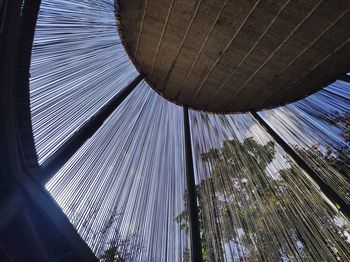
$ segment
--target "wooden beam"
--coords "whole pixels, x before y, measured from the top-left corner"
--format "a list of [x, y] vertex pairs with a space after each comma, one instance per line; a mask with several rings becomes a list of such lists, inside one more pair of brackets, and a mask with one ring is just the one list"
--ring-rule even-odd
[[290, 0], [287, 0], [282, 6], [278, 12], [271, 21], [264, 31], [259, 37], [255, 43], [247, 53], [241, 60], [237, 66], [223, 82], [211, 97], [209, 101], [205, 106], [206, 107], [210, 104], [217, 95], [225, 86], [232, 77], [246, 60], [253, 52], [256, 48], [257, 46], [270, 29], [275, 23], [278, 18], [287, 5], [289, 4]]
[[242, 23], [241, 23], [239, 27], [225, 48], [218, 57], [214, 63], [213, 63], [208, 72], [201, 82], [199, 86], [196, 90], [194, 95], [192, 98], [192, 103], [193, 103], [198, 95], [204, 84], [207, 80], [211, 73], [215, 67], [219, 62], [223, 56], [227, 51], [233, 42], [237, 37], [248, 20], [251, 16], [254, 11], [257, 7], [261, 0], [257, 0], [246, 16]]
[[[23, 52], [18, 47], [20, 27], [20, 21], [24, 17], [20, 15], [23, 0], [11, 0], [7, 1], [6, 18], [4, 21], [2, 33], [0, 35], [0, 83], [2, 95], [0, 97], [0, 110], [7, 114], [0, 114], [0, 145], [1, 161], [0, 170], [2, 195], [5, 195], [4, 202], [0, 211], [0, 224], [3, 226], [14, 221], [13, 218], [18, 216], [23, 206], [34, 199], [30, 196], [36, 195], [34, 204], [40, 205], [42, 213], [47, 215], [60, 230], [70, 246], [83, 259], [80, 261], [97, 261], [97, 259], [87, 245], [78, 235], [73, 227], [57, 205], [50, 197], [48, 193], [30, 177], [26, 169], [25, 160], [23, 157], [23, 147], [22, 142], [19, 138], [18, 125], [16, 117], [16, 106], [17, 84], [16, 71], [18, 52]], [[36, 2], [38, 0], [26, 0], [25, 4]], [[18, 243], [27, 244], [20, 239], [16, 239]], [[41, 191], [39, 199], [37, 191]], [[51, 230], [56, 230], [56, 227]], [[9, 253], [8, 257], [11, 257]]]
[[244, 89], [251, 81], [262, 69], [273, 57], [287, 42], [299, 29], [311, 16], [314, 13], [324, 0], [320, 0], [297, 25], [287, 36], [279, 45], [269, 56], [264, 62], [264, 63], [260, 65], [258, 69], [254, 72], [242, 86], [238, 88], [233, 97], [234, 98], [238, 97]]
[[51, 156], [41, 165], [41, 173], [38, 179], [44, 184], [66, 163], [87, 140], [101, 127], [106, 120], [116, 109], [135, 88], [140, 82], [143, 78], [142, 75], [139, 75], [127, 86], [117, 94], [104, 106], [93, 116], [78, 130]]
[[[296, 56], [281, 70], [276, 74], [276, 76], [280, 76], [288, 69], [303, 55], [323, 36], [324, 35], [332, 28], [334, 27], [339, 20], [349, 12], [349, 9], [346, 9], [340, 16], [339, 15], [335, 21], [334, 21], [326, 28], [307, 46], [300, 52], [299, 52], [297, 56]], [[272, 82], [276, 80], [274, 78], [273, 81], [270, 82], [269, 85], [262, 90], [250, 103], [251, 105], [256, 99], [260, 99], [262, 93], [266, 91], [267, 87], [272, 87], [274, 83]], [[272, 92], [273, 96], [276, 94], [278, 94], [278, 92]]]
[[188, 108], [184, 106], [183, 110], [184, 114], [184, 124], [185, 146], [185, 152], [186, 170], [187, 194], [187, 204], [189, 220], [190, 231], [191, 249], [191, 257], [193, 262], [200, 262], [203, 260], [201, 250], [200, 226], [199, 219], [197, 202], [196, 189], [194, 174], [191, 138], [190, 129]]
[[280, 137], [259, 114], [255, 112], [251, 112], [252, 115], [257, 121], [274, 139], [284, 150], [298, 165], [300, 167], [316, 182], [323, 194], [333, 202], [333, 203], [338, 205], [341, 212], [349, 218], [350, 218], [350, 207], [326, 182], [322, 180], [318, 174], [312, 169], [306, 161], [289, 146], [285, 140]]
[[[163, 92], [166, 88], [166, 84], [169, 78], [170, 74], [171, 74], [176, 63], [181, 50], [191, 28], [194, 20], [196, 17], [198, 13], [199, 8], [201, 4], [202, 0], [199, 0], [196, 5], [195, 11], [194, 12], [188, 25], [184, 35], [178, 48], [173, 61], [168, 71], [164, 80], [163, 79], [164, 85], [164, 87]], [[225, 2], [226, 4], [227, 0]]]
[[69, 246], [77, 255], [80, 261], [98, 261], [96, 257], [88, 246], [85, 241], [83, 241], [76, 231], [76, 230], [65, 215], [63, 214], [62, 210], [55, 201], [43, 187], [36, 181], [30, 176], [26, 174], [21, 181], [18, 181], [19, 184], [24, 193], [24, 196], [27, 202], [32, 202], [41, 212], [47, 216], [46, 218], [50, 220], [57, 228], [62, 235], [66, 240]]
[[[225, 0], [225, 1], [221, 7], [221, 8], [207, 34], [195, 58], [191, 64], [191, 66], [185, 77], [184, 77], [180, 86], [179, 94], [177, 95], [178, 97], [181, 93], [183, 89], [185, 84], [192, 72], [195, 66], [196, 65], [200, 55], [201, 55], [211, 34], [215, 27], [223, 11], [227, 4], [228, 0]], [[165, 90], [166, 89], [162, 90], [165, 91]]]
[[160, 47], [162, 43], [165, 32], [168, 26], [169, 19], [175, 2], [175, 0], [172, 0], [171, 4], [168, 11], [165, 21], [158, 43], [156, 50], [155, 56], [154, 56], [153, 60], [150, 74], [150, 78], [151, 78], [153, 73], [157, 58], [159, 53]]
[[135, 63], [139, 48], [140, 39], [142, 34], [143, 27], [146, 15], [148, 5], [148, 1], [150, 0], [145, 0], [145, 5], [143, 14], [142, 19], [141, 26], [140, 24], [140, 29], [137, 40], [136, 44], [136, 48], [135, 55], [133, 57], [133, 62]]

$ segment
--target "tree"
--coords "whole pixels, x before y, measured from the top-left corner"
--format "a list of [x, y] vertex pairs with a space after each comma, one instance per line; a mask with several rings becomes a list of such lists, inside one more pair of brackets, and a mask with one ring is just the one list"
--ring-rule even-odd
[[[198, 203], [200, 220], [200, 231], [203, 253], [205, 261], [225, 261], [229, 246], [232, 253], [227, 255], [233, 256], [236, 261], [259, 261], [264, 260], [268, 261], [313, 260], [319, 251], [313, 244], [313, 239], [310, 235], [310, 227], [326, 240], [317, 244], [327, 260], [340, 259], [347, 256], [347, 252], [341, 249], [344, 243], [333, 234], [337, 234], [342, 238], [346, 238], [348, 225], [344, 222], [341, 226], [336, 226], [332, 219], [341, 219], [332, 216], [323, 209], [329, 204], [310, 183], [308, 179], [300, 168], [287, 158], [287, 167], [278, 171], [274, 178], [266, 170], [275, 157], [275, 144], [271, 141], [262, 146], [252, 138], [248, 138], [242, 141], [234, 140], [224, 141], [221, 148], [213, 148], [202, 154], [203, 163], [207, 164], [208, 178], [201, 181], [197, 186]], [[185, 210], [175, 219], [182, 229], [188, 231], [188, 220], [186, 196], [185, 197]], [[326, 157], [316, 150], [318, 157]]]
[[301, 155], [306, 158], [306, 160], [310, 166], [311, 166], [317, 171], [321, 171], [326, 168], [332, 168], [339, 171], [342, 174], [346, 174], [350, 172], [350, 113], [340, 113], [337, 111], [335, 111], [325, 115], [322, 120], [333, 126], [337, 126], [340, 130], [339, 135], [344, 141], [344, 145], [336, 148], [330, 146], [326, 146], [326, 152], [323, 151], [319, 145], [313, 145], [309, 148], [301, 147], [294, 145], [294, 149]]
[[304, 159], [310, 167], [314, 169], [316, 173], [338, 193], [346, 202], [350, 203], [350, 191], [349, 193], [350, 180], [350, 113], [339, 113], [337, 110], [324, 115], [321, 120], [325, 121], [332, 126], [336, 126], [339, 131], [338, 135], [343, 141], [344, 143], [328, 145], [313, 145], [306, 147], [302, 147], [297, 145], [293, 145], [294, 150]]
[[[253, 183], [249, 176], [257, 171], [263, 172], [269, 164], [273, 161], [275, 154], [274, 143], [271, 141], [264, 145], [259, 144], [252, 138], [248, 138], [241, 142], [236, 140], [227, 140], [223, 142], [223, 146], [219, 149], [212, 149], [202, 154], [202, 160], [211, 165], [211, 173], [209, 178], [201, 181], [196, 187], [198, 199], [200, 226], [200, 231], [204, 261], [223, 260], [224, 255], [223, 238], [225, 242], [237, 242], [237, 232], [230, 224], [232, 218], [231, 209], [240, 210], [239, 201], [224, 201], [233, 197], [232, 192], [236, 191], [246, 201], [254, 202], [254, 196], [251, 196], [251, 191], [243, 187], [239, 189], [232, 188], [232, 184], [241, 183], [247, 187], [255, 187], [258, 191], [263, 191], [263, 184], [258, 185]], [[187, 196], [185, 192], [185, 210], [176, 217], [176, 221], [180, 224], [180, 228], [188, 231]], [[215, 213], [214, 215], [215, 219], [208, 220], [208, 209]], [[243, 212], [256, 212], [253, 204], [251, 210], [242, 210], [241, 216], [244, 216]], [[226, 225], [224, 235], [220, 229], [221, 225]], [[211, 224], [211, 228], [205, 226]], [[222, 186], [224, 183], [227, 187]], [[244, 165], [241, 164], [244, 160]]]
[[103, 254], [101, 257], [101, 261], [104, 262], [125, 262], [124, 258], [122, 256], [118, 250], [118, 247], [114, 245], [111, 245]]
[[143, 249], [142, 245], [139, 243], [138, 236], [130, 233], [124, 234], [121, 233], [118, 226], [123, 213], [119, 212], [115, 209], [108, 214], [108, 219], [101, 225], [96, 225], [91, 223], [98, 214], [98, 205], [90, 209], [87, 215], [81, 214], [78, 210], [74, 205], [69, 207], [69, 212], [72, 219], [72, 223], [77, 229], [78, 225], [78, 221], [84, 220], [79, 231], [82, 235], [83, 238], [102, 262], [129, 262], [135, 261], [136, 258], [139, 257]]

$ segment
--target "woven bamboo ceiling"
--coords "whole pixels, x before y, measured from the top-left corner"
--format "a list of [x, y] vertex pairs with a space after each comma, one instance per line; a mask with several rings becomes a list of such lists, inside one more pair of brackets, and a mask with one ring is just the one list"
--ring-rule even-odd
[[336, 77], [350, 70], [350, 15], [349, 10], [350, 0], [310, 0], [304, 1], [234, 0], [118, 0], [118, 25], [126, 50], [136, 66], [153, 88], [164, 97], [178, 104], [213, 112], [239, 112], [269, 108], [295, 101], [316, 91], [333, 81]]

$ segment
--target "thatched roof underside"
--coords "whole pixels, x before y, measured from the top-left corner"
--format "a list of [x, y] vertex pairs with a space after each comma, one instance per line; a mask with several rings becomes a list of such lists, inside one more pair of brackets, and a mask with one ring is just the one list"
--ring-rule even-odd
[[307, 1], [292, 1], [202, 0], [120, 0], [117, 14], [119, 30], [123, 39], [127, 52], [140, 72], [144, 74], [147, 81], [156, 91], [169, 100], [181, 105], [212, 112], [239, 112], [269, 108], [295, 101], [317, 91], [340, 75], [350, 70], [350, 14], [349, 10], [350, 2], [346, 0], [326, 1], [311, 0]]

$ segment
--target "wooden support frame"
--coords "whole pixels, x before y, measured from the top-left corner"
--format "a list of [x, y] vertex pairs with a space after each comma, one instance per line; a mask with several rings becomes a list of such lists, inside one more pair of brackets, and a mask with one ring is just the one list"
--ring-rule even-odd
[[320, 189], [330, 201], [339, 206], [339, 210], [346, 216], [350, 219], [350, 206], [329, 186], [326, 182], [322, 180], [316, 172], [309, 166], [307, 162], [292, 149], [269, 125], [257, 112], [251, 112], [252, 115], [257, 121], [274, 139], [286, 152], [290, 156], [312, 179], [312, 180], [316, 182]]
[[184, 126], [185, 148], [186, 174], [187, 194], [187, 198], [188, 206], [187, 204], [188, 211], [190, 230], [191, 252], [192, 262], [199, 262], [203, 261], [201, 249], [200, 227], [199, 220], [197, 201], [195, 180], [194, 175], [193, 159], [192, 152], [192, 147], [190, 129], [188, 108], [184, 106], [183, 110], [184, 114]]
[[[4, 256], [12, 260], [12, 254], [18, 255], [18, 250], [23, 250], [31, 246], [30, 240], [40, 245], [40, 239], [43, 235], [31, 223], [33, 221], [27, 213], [23, 216], [23, 210], [32, 207], [31, 211], [36, 213], [38, 217], [46, 218], [51, 231], [54, 235], [63, 240], [64, 249], [76, 255], [76, 261], [97, 261], [97, 259], [85, 242], [83, 241], [69, 221], [42, 185], [38, 184], [29, 174], [28, 164], [24, 153], [24, 147], [20, 129], [21, 124], [18, 118], [18, 93], [21, 88], [19, 84], [18, 73], [22, 67], [18, 66], [23, 50], [19, 47], [23, 47], [22, 38], [22, 33], [28, 35], [27, 48], [31, 49], [31, 39], [34, 32], [29, 30], [31, 26], [35, 27], [36, 15], [40, 4], [40, 0], [26, 0], [23, 4], [23, 0], [6, 1], [5, 18], [0, 36], [0, 83], [2, 95], [0, 97], [0, 123], [0, 140], [1, 144], [0, 151], [2, 158], [0, 170], [0, 177], [3, 184], [1, 189], [6, 197], [0, 207], [1, 220], [0, 227], [1, 234], [7, 230], [9, 225], [20, 235], [26, 232], [31, 236], [36, 235], [28, 240], [19, 242]], [[37, 252], [39, 261], [44, 261], [47, 257], [45, 249], [43, 252]], [[21, 225], [19, 217], [29, 223]], [[23, 33], [23, 23], [26, 23], [27, 29]], [[15, 231], [11, 236], [16, 237]], [[30, 12], [26, 13], [28, 7]], [[49, 243], [53, 245], [58, 243]], [[12, 240], [9, 245], [13, 244]]]
[[66, 163], [87, 140], [101, 127], [106, 120], [117, 108], [135, 88], [139, 84], [143, 78], [142, 75], [138, 75], [132, 82], [117, 94], [103, 107], [93, 116], [78, 130], [63, 145], [50, 157], [41, 165], [41, 173], [39, 176], [39, 180], [44, 184]]

